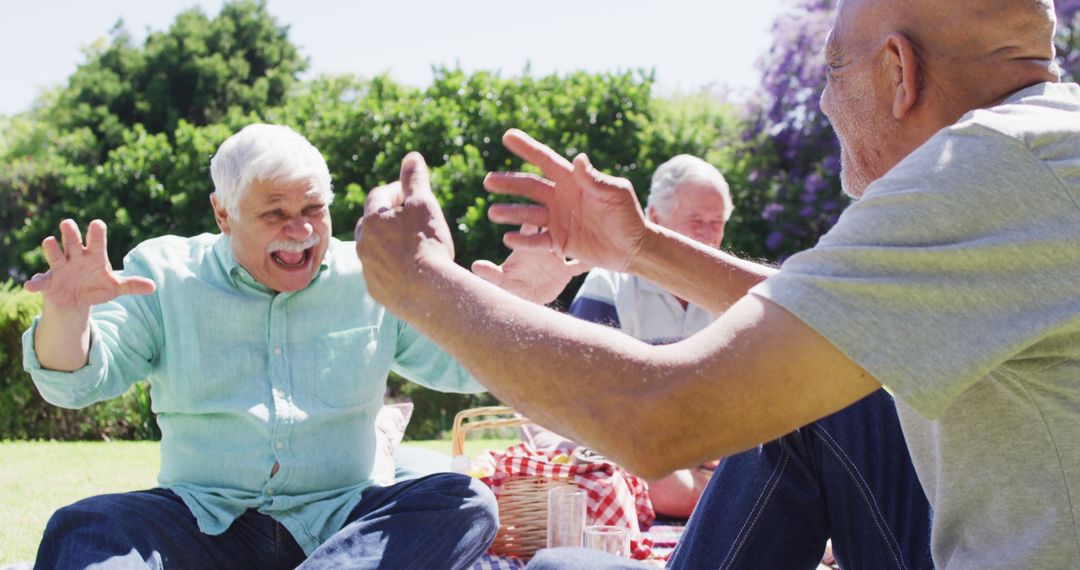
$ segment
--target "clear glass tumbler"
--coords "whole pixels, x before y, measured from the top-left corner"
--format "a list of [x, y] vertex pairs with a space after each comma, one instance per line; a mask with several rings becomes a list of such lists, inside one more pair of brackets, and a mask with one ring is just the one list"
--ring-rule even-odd
[[560, 485], [551, 488], [548, 495], [548, 518], [547, 547], [582, 547], [582, 538], [586, 523], [586, 506], [587, 496], [584, 490], [576, 486]]
[[584, 547], [597, 550], [623, 557], [630, 557], [630, 538], [629, 529], [624, 527], [605, 525], [594, 525], [584, 528]]

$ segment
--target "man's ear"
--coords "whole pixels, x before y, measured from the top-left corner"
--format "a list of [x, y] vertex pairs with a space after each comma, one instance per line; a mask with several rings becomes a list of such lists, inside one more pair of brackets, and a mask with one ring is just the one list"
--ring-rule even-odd
[[900, 120], [906, 117], [918, 103], [922, 78], [921, 66], [912, 41], [901, 33], [895, 32], [887, 36], [885, 49], [889, 74], [890, 86], [894, 92], [892, 108], [893, 119]]
[[227, 210], [221, 203], [216, 194], [211, 194], [210, 199], [213, 210], [216, 223], [224, 235], [229, 235], [231, 231], [229, 224], [229, 219]]

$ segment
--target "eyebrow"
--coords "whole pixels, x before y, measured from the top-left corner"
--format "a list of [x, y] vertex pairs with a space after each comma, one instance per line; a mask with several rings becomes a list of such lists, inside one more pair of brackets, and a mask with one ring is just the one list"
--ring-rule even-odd
[[[281, 210], [282, 204], [286, 202], [282, 195], [272, 195], [261, 208], [264, 212], [268, 212], [276, 210]], [[319, 208], [326, 207], [327, 203], [320, 194], [309, 199], [299, 208], [302, 210], [318, 207]]]
[[[276, 193], [272, 193], [267, 196], [266, 206], [270, 206], [288, 201], [288, 192], [278, 192]], [[310, 204], [316, 203], [325, 204], [322, 193], [313, 188], [305, 192], [304, 199]]]
[[833, 33], [831, 30], [827, 37], [822, 50], [824, 57], [828, 60], [838, 59], [841, 55], [841, 52], [834, 37]]

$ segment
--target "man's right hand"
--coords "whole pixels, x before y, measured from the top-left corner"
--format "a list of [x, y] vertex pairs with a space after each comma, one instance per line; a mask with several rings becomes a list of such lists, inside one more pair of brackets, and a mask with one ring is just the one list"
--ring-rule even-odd
[[34, 350], [42, 368], [61, 371], [74, 371], [86, 365], [89, 353], [90, 337], [89, 315], [91, 306], [110, 301], [121, 295], [154, 293], [155, 285], [152, 281], [139, 277], [121, 277], [113, 273], [107, 257], [106, 244], [106, 225], [100, 220], [92, 221], [88, 227], [85, 247], [79, 229], [75, 222], [69, 219], [60, 223], [61, 243], [51, 236], [43, 240], [42, 247], [50, 269], [46, 273], [34, 275], [24, 286], [29, 291], [43, 293], [42, 314], [35, 331]]
[[49, 269], [46, 273], [34, 275], [24, 286], [29, 291], [42, 293], [47, 312], [75, 314], [87, 314], [92, 305], [108, 302], [121, 295], [130, 294], [149, 294], [154, 292], [155, 286], [152, 281], [139, 277], [120, 277], [112, 271], [107, 255], [106, 242], [106, 225], [100, 220], [93, 221], [88, 225], [85, 247], [79, 228], [74, 221], [67, 219], [60, 223], [61, 242], [51, 235], [43, 241], [42, 246]]
[[504, 237], [504, 243], [513, 250], [552, 250], [559, 255], [577, 259], [590, 265], [616, 271], [625, 271], [647, 235], [647, 224], [629, 180], [608, 176], [594, 169], [584, 154], [578, 155], [572, 164], [550, 148], [536, 141], [522, 131], [511, 129], [503, 137], [503, 144], [516, 155], [539, 168], [544, 177], [523, 173], [489, 173], [484, 183], [488, 191], [527, 198], [537, 204], [496, 204], [489, 207], [488, 216], [493, 222], [520, 225], [526, 224], [546, 228], [546, 232], [528, 235], [520, 232], [509, 232]]

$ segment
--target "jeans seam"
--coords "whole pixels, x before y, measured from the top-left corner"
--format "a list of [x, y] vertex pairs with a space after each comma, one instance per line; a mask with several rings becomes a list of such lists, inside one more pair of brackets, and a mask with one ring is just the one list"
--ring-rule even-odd
[[765, 506], [778, 486], [783, 472], [790, 460], [790, 454], [783, 446], [779, 445], [782, 455], [781, 461], [777, 465], [766, 484], [765, 488], [755, 502], [752, 515], [744, 522], [737, 535], [737, 540], [720, 565], [720, 569], [730, 568], [745, 545], [751, 532], [757, 525]]
[[861, 473], [850, 458], [839, 445], [827, 430], [819, 425], [812, 426], [812, 428], [818, 435], [833, 454], [839, 461], [841, 465], [851, 478], [856, 481], [856, 486], [864, 501], [873, 514], [873, 520], [878, 529], [879, 533], [888, 545], [892, 556], [898, 568], [907, 569], [906, 565], [899, 555], [899, 543], [883, 522], [885, 518], [872, 494], [868, 492], [869, 486]]

